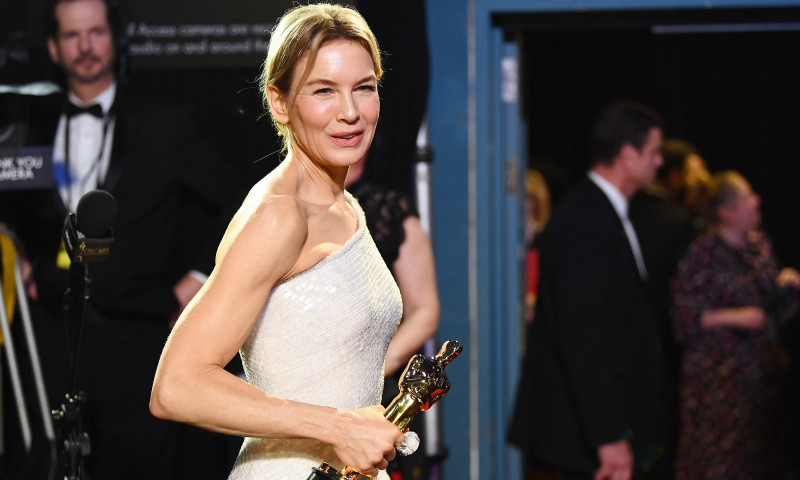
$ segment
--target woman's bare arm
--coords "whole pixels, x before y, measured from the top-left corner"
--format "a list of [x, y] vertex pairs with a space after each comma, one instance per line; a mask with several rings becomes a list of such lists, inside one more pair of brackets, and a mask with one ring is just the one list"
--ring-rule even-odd
[[403, 300], [403, 319], [388, 348], [384, 373], [387, 377], [406, 365], [411, 356], [417, 353], [427, 340], [434, 334], [437, 329], [440, 309], [436, 283], [434, 259], [430, 242], [418, 218], [410, 216], [403, 223], [405, 238], [400, 248], [398, 259], [394, 262], [393, 269]]
[[299, 403], [271, 396], [226, 371], [224, 367], [233, 358], [252, 330], [273, 286], [291, 273], [300, 256], [308, 232], [305, 218], [292, 197], [277, 197], [261, 203], [244, 206], [233, 220], [220, 246], [217, 265], [205, 285], [184, 311], [168, 339], [157, 370], [151, 396], [150, 411], [156, 416], [228, 434], [266, 438], [307, 438], [316, 439], [332, 445], [342, 461], [367, 474], [394, 455], [394, 444], [402, 441], [402, 435], [396, 427], [384, 419], [380, 406], [348, 411]]

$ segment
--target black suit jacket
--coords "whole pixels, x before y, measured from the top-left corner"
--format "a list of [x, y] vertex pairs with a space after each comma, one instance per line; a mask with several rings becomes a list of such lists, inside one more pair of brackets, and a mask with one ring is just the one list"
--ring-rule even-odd
[[636, 462], [641, 463], [656, 443], [660, 420], [661, 358], [659, 334], [644, 282], [640, 278], [622, 223], [604, 193], [590, 180], [584, 179], [562, 203], [540, 238], [540, 284], [534, 322], [528, 330], [527, 346], [510, 435], [512, 441], [523, 448], [528, 461], [588, 474], [597, 468], [597, 446], [625, 438], [631, 438]]
[[[225, 167], [200, 138], [191, 116], [180, 108], [159, 103], [119, 85], [114, 108], [116, 120], [108, 174], [101, 188], [111, 193], [117, 201], [118, 213], [113, 224], [114, 240], [110, 260], [89, 266], [93, 279], [91, 292], [92, 304], [110, 317], [134, 319], [165, 319], [179, 307], [172, 291], [175, 283], [191, 268], [209, 274], [213, 266], [215, 250], [230, 218], [245, 191], [237, 173]], [[55, 188], [5, 194], [3, 212], [2, 216], [18, 234], [33, 265], [40, 298], [46, 302], [60, 301], [67, 286], [67, 271], [56, 266], [65, 217], [68, 212]], [[26, 145], [52, 145], [65, 98], [62, 94], [41, 99], [34, 107]]]
[[658, 315], [667, 319], [668, 295], [668, 283], [676, 269], [678, 263], [684, 256], [690, 243], [700, 233], [689, 212], [677, 201], [669, 197], [668, 192], [659, 187], [650, 186], [637, 193], [630, 201], [629, 216], [636, 229], [648, 273], [648, 282], [652, 288], [653, 294], [656, 301]]
[[[700, 232], [691, 215], [680, 203], [673, 199], [660, 187], [651, 186], [637, 193], [630, 202], [629, 215], [638, 235], [648, 273], [648, 281], [654, 301], [657, 319], [661, 322], [664, 341], [665, 357], [665, 367], [673, 385], [677, 380], [680, 353], [672, 335], [669, 312], [670, 302], [669, 283], [680, 261], [686, 253], [691, 242]], [[675, 386], [671, 391], [676, 392]]]

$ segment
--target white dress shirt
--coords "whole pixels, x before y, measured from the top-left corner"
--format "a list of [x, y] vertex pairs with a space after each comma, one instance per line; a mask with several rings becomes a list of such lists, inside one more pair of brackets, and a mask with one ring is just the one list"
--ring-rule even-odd
[[[69, 101], [79, 106], [100, 105], [103, 112], [103, 118], [98, 118], [88, 113], [75, 115], [68, 120], [66, 114], [62, 114], [57, 129], [54, 143], [53, 160], [60, 193], [65, 204], [70, 211], [75, 212], [81, 196], [87, 192], [96, 189], [102, 183], [108, 170], [113, 140], [114, 118], [109, 115], [116, 93], [116, 83], [112, 83], [109, 87], [89, 103], [84, 104], [71, 92], [67, 93]], [[66, 172], [67, 162], [65, 150], [67, 144], [65, 133], [69, 126], [69, 172]]]
[[647, 279], [647, 273], [640, 246], [636, 233], [628, 216], [628, 199], [613, 185], [604, 178], [595, 172], [590, 170], [588, 173], [589, 178], [600, 188], [607, 197], [618, 215], [622, 223], [632, 251], [641, 279]]

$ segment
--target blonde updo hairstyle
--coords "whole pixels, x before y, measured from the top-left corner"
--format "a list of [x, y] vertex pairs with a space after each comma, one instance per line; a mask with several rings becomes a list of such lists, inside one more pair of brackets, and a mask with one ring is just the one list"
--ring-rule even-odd
[[[284, 154], [288, 151], [293, 142], [293, 134], [287, 125], [276, 120], [268, 99], [268, 88], [274, 86], [287, 101], [290, 110], [297, 92], [290, 92], [294, 73], [302, 74], [299, 84], [303, 83], [309, 74], [320, 48], [329, 41], [346, 40], [353, 41], [363, 46], [370, 55], [374, 64], [376, 77], [379, 82], [383, 74], [380, 50], [375, 37], [364, 19], [354, 8], [332, 4], [312, 4], [290, 8], [281, 18], [271, 33], [267, 55], [259, 78], [263, 103], [269, 112], [274, 126], [282, 140]], [[295, 67], [304, 54], [308, 54], [307, 69], [303, 72], [295, 72]]]

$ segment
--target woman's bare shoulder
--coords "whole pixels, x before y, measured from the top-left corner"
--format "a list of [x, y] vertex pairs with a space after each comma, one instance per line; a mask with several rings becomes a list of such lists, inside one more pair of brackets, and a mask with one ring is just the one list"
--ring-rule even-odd
[[230, 223], [217, 252], [217, 264], [246, 262], [248, 268], [255, 267], [258, 271], [271, 273], [272, 280], [276, 281], [284, 277], [291, 271], [300, 255], [308, 235], [308, 225], [303, 203], [295, 196], [275, 193], [272, 189], [257, 184], [250, 192]]

